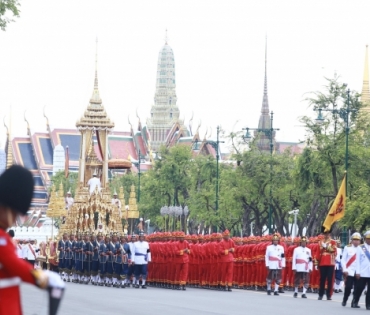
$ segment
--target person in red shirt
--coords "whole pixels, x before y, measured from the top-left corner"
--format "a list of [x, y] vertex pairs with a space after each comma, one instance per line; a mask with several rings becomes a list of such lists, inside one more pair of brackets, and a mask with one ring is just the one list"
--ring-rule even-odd
[[32, 265], [23, 260], [18, 258], [16, 249], [6, 230], [14, 224], [18, 215], [25, 215], [30, 207], [34, 186], [34, 181], [31, 172], [21, 166], [13, 165], [0, 176], [0, 315], [22, 315], [19, 285], [23, 281], [37, 286], [44, 289], [53, 286], [58, 286], [63, 287], [64, 285], [57, 273], [45, 272], [41, 270], [35, 270]]
[[218, 249], [220, 257], [221, 271], [221, 285], [225, 290], [232, 291], [233, 269], [234, 259], [233, 254], [235, 250], [235, 246], [234, 241], [230, 239], [230, 232], [226, 229], [222, 234], [223, 240], [218, 243]]

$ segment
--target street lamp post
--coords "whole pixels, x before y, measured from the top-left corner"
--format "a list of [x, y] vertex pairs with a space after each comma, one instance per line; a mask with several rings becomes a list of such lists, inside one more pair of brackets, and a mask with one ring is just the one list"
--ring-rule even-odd
[[325, 118], [323, 116], [322, 112], [324, 111], [333, 113], [335, 115], [339, 115], [340, 118], [342, 118], [345, 124], [345, 161], [346, 183], [346, 197], [348, 194], [347, 186], [348, 180], [348, 160], [349, 150], [348, 146], [349, 130], [350, 130], [349, 125], [349, 117], [351, 113], [356, 113], [358, 109], [350, 109], [350, 89], [348, 89], [347, 92], [347, 98], [346, 107], [344, 108], [336, 109], [338, 108], [328, 109], [318, 108], [314, 108], [314, 111], [318, 111], [318, 117], [316, 118], [316, 122], [317, 124], [321, 124], [323, 123]]
[[273, 233], [272, 232], [272, 172], [273, 168], [272, 163], [273, 149], [274, 145], [273, 140], [274, 131], [278, 131], [279, 129], [277, 128], [273, 129], [273, 112], [271, 112], [270, 115], [270, 128], [244, 128], [242, 129], [247, 131], [246, 132], [245, 136], [243, 136], [243, 140], [247, 143], [249, 143], [250, 139], [251, 139], [250, 130], [254, 130], [258, 132], [258, 133], [262, 133], [267, 137], [269, 138], [270, 160], [270, 180], [269, 201], [269, 213], [268, 224], [269, 234]]
[[[216, 213], [218, 213], [219, 203], [219, 163], [220, 155], [219, 144], [225, 142], [219, 140], [220, 126], [217, 126], [217, 136], [216, 141], [208, 140], [205, 141], [205, 144], [209, 144], [215, 149], [216, 153], [216, 185], [215, 198], [216, 196], [215, 205], [215, 209]], [[195, 149], [199, 148], [198, 147], [197, 142], [199, 141], [195, 141], [196, 145], [195, 144]]]
[[138, 186], [137, 201], [140, 202], [140, 185], [141, 169], [140, 167], [141, 163], [141, 151], [139, 148], [138, 153], [138, 161], [136, 162], [131, 162], [137, 167], [138, 171]]
[[294, 216], [294, 220], [293, 227], [292, 231], [293, 231], [292, 239], [296, 237], [297, 233], [297, 229], [296, 231], [297, 225], [297, 216], [299, 212], [299, 209], [294, 209], [296, 210], [289, 211], [289, 214], [293, 214]]

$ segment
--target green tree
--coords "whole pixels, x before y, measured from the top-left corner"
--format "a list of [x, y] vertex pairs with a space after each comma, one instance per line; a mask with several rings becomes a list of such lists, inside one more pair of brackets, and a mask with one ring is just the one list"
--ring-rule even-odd
[[[57, 191], [59, 188], [60, 183], [62, 182], [64, 191], [64, 196], [70, 189], [73, 197], [75, 195], [76, 187], [77, 189], [78, 179], [78, 173], [72, 172], [70, 172], [68, 178], [65, 177], [65, 173], [64, 170], [56, 173], [51, 179], [53, 186], [54, 184]], [[51, 187], [50, 186], [49, 191], [51, 191]]]
[[4, 31], [6, 30], [6, 28], [10, 22], [13, 22], [15, 17], [19, 17], [20, 12], [19, 8], [20, 4], [18, 0], [0, 0], [0, 29]]

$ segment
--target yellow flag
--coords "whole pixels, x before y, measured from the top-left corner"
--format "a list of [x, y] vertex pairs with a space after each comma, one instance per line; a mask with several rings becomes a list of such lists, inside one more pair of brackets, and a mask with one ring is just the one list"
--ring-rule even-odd
[[345, 175], [341, 184], [340, 188], [336, 197], [334, 201], [324, 222], [323, 226], [325, 229], [325, 231], [330, 231], [331, 228], [334, 223], [342, 218], [343, 218], [345, 212], [346, 194], [346, 175]]

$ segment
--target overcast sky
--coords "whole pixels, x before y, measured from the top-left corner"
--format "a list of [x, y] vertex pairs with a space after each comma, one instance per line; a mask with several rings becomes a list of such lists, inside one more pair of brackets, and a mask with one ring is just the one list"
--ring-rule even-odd
[[[218, 123], [226, 130], [239, 130], [244, 126], [257, 127], [262, 102], [263, 88], [265, 35], [268, 37], [268, 89], [270, 109], [275, 112], [275, 127], [280, 128], [276, 139], [284, 141], [296, 141], [304, 139], [304, 131], [298, 120], [299, 116], [313, 113], [304, 100], [307, 92], [318, 90], [324, 83], [323, 76], [333, 77], [335, 71], [350, 88], [361, 92], [364, 65], [365, 45], [370, 42], [370, 1], [307, 1], [187, 0], [109, 1], [81, 0], [77, 1], [21, 0], [21, 16], [4, 32], [0, 31], [0, 117], [9, 116], [9, 106], [13, 108], [13, 135], [26, 135], [26, 124], [23, 119], [24, 110], [33, 131], [46, 131], [46, 126], [42, 111], [45, 105], [52, 128], [73, 128], [87, 106], [93, 87], [95, 59], [95, 40], [98, 36], [98, 70], [100, 92], [108, 114], [116, 124], [115, 130], [128, 130], [128, 116], [137, 125], [136, 108], [143, 122], [149, 116], [154, 96], [158, 53], [164, 43], [165, 30], [168, 29], [169, 44], [175, 53], [178, 104], [182, 118], [188, 121], [194, 112], [194, 126], [201, 120], [204, 134], [206, 127], [212, 127], [214, 136]], [[0, 139], [3, 147], [6, 128], [0, 127]]]

